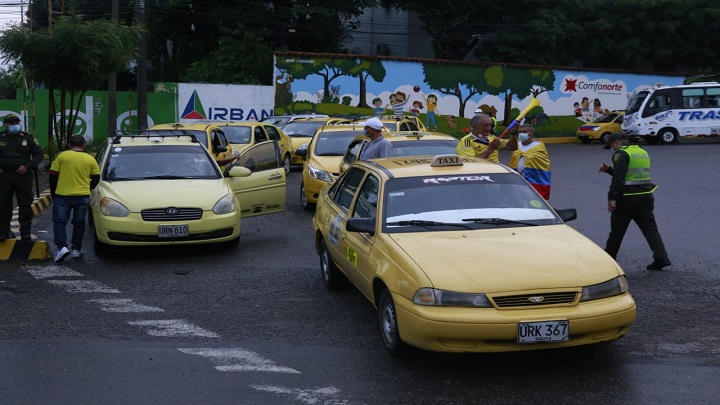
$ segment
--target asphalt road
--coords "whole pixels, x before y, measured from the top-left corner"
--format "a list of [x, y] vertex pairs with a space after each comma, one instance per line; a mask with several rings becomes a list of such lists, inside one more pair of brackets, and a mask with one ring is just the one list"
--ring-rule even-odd
[[[450, 355], [414, 351], [406, 358], [393, 358], [385, 353], [376, 325], [374, 308], [354, 288], [330, 293], [321, 286], [318, 259], [311, 246], [311, 213], [304, 211], [299, 202], [299, 171], [292, 171], [288, 180], [288, 211], [279, 215], [243, 220], [241, 246], [230, 251], [209, 247], [187, 247], [175, 249], [124, 249], [110, 255], [95, 257], [88, 232], [84, 259], [69, 259], [60, 267], [48, 262], [0, 262], [0, 403], [26, 404], [225, 403], [252, 404], [513, 404], [517, 403], [592, 404], [715, 404], [720, 396], [720, 267], [716, 248], [720, 221], [715, 205], [720, 197], [720, 181], [716, 175], [720, 143], [687, 144], [646, 147], [652, 158], [652, 179], [661, 186], [656, 193], [656, 216], [673, 265], [661, 273], [643, 269], [653, 258], [639, 230], [632, 224], [618, 256], [638, 305], [638, 318], [629, 335], [613, 343], [572, 349], [481, 355]], [[596, 171], [602, 161], [609, 163], [610, 153], [597, 144], [548, 144], [553, 167], [552, 204], [558, 208], [577, 207], [579, 218], [569, 224], [603, 247], [610, 227], [605, 198], [610, 176]], [[52, 237], [50, 213], [47, 209], [35, 222], [36, 235]]]

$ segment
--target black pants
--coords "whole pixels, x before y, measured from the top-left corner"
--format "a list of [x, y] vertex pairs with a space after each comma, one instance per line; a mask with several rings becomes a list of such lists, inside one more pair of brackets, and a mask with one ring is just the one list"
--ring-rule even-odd
[[31, 232], [31, 222], [33, 217], [32, 204], [34, 199], [33, 194], [33, 170], [28, 170], [25, 174], [21, 175], [11, 172], [3, 172], [0, 176], [0, 235], [7, 235], [10, 229], [10, 223], [12, 218], [13, 194], [17, 200], [18, 206], [18, 217], [21, 235], [29, 236]]
[[642, 195], [624, 196], [616, 201], [616, 208], [611, 215], [611, 230], [606, 245], [605, 251], [614, 258], [616, 258], [624, 236], [631, 221], [634, 221], [640, 229], [653, 253], [653, 260], [660, 262], [670, 262], [662, 239], [657, 227], [654, 215], [654, 198], [652, 194], [640, 194]]

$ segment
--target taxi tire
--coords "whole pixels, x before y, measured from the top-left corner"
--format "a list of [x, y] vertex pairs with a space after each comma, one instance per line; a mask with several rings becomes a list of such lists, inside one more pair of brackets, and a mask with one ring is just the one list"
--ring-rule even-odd
[[286, 175], [287, 175], [290, 173], [291, 167], [291, 158], [290, 154], [286, 154], [283, 158], [282, 164]]
[[385, 287], [380, 293], [378, 303], [378, 319], [381, 335], [386, 348], [389, 353], [393, 355], [399, 355], [406, 351], [409, 346], [401, 340], [398, 327], [396, 309], [390, 291]]
[[307, 199], [304, 185], [301, 181], [300, 190], [300, 197], [301, 203], [304, 209], [308, 211], [314, 211], [315, 209], [316, 204], [310, 203]]
[[320, 266], [322, 283], [328, 290], [335, 290], [345, 286], [345, 277], [339, 270], [335, 264], [331, 256], [324, 240], [320, 240]]

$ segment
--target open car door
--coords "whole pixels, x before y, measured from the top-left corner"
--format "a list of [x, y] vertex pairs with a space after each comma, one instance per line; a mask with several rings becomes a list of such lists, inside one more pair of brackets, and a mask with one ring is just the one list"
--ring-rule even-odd
[[280, 150], [276, 141], [267, 141], [256, 144], [241, 152], [239, 158], [232, 164], [227, 166], [227, 170], [235, 166], [245, 167], [252, 172], [248, 177], [229, 177], [225, 178], [241, 204], [241, 214], [242, 218], [285, 211], [286, 204], [286, 178], [280, 155]]

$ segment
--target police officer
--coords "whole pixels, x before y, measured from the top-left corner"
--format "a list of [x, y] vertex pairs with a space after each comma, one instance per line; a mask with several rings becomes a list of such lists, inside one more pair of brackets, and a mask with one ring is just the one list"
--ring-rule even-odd
[[653, 253], [653, 262], [646, 267], [649, 270], [659, 270], [671, 264], [654, 217], [654, 200], [653, 193], [657, 187], [650, 179], [650, 158], [646, 151], [636, 144], [628, 146], [626, 137], [619, 133], [614, 133], [609, 136], [608, 144], [613, 151], [612, 160], [614, 166], [610, 167], [603, 163], [599, 168], [599, 172], [605, 172], [613, 176], [608, 194], [608, 209], [611, 214], [611, 230], [607, 241], [605, 251], [615, 259], [629, 224], [633, 220], [642, 232]]
[[33, 215], [32, 209], [33, 195], [32, 169], [36, 168], [42, 162], [44, 155], [41, 147], [33, 136], [22, 130], [19, 117], [13, 114], [9, 114], [4, 117], [3, 124], [3, 129], [0, 133], [0, 242], [10, 238], [10, 224], [12, 217], [13, 195], [17, 199], [21, 238], [23, 240], [31, 240], [31, 222]]

